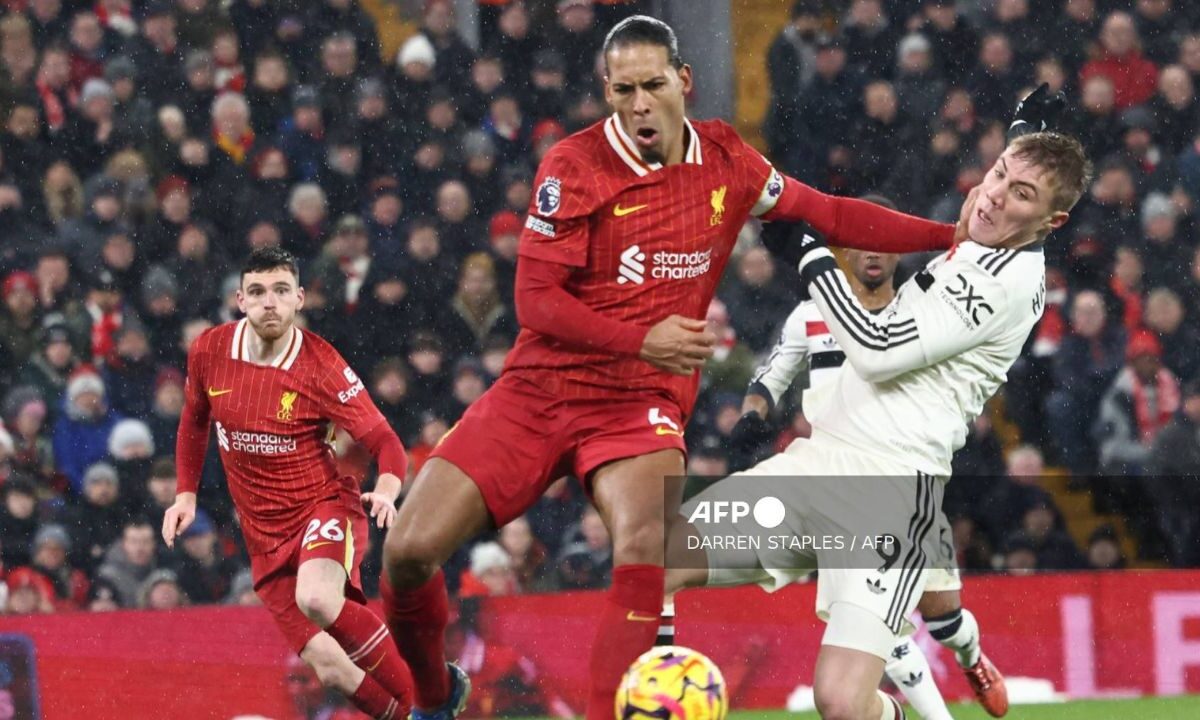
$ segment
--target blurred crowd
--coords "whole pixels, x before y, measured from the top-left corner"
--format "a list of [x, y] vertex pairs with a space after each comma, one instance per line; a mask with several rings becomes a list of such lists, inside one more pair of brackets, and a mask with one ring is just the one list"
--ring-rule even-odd
[[[205, 464], [198, 519], [171, 551], [158, 534], [175, 486], [174, 449], [188, 345], [206, 328], [235, 318], [238, 263], [251, 248], [280, 244], [302, 258], [306, 325], [330, 340], [350, 361], [409, 450], [415, 473], [443, 433], [497, 377], [517, 332], [513, 295], [517, 243], [537, 162], [555, 141], [606, 116], [597, 57], [606, 30], [624, 15], [658, 8], [647, 0], [479, 0], [480, 48], [464, 41], [450, 0], [427, 0], [418, 28], [393, 57], [382, 57], [376, 24], [356, 0], [7, 0], [0, 4], [0, 355], [0, 606], [13, 613], [255, 602], [237, 523], [214, 446]], [[1177, 477], [1199, 469], [1200, 270], [1191, 217], [1200, 174], [1195, 75], [1200, 72], [1200, 12], [1171, 0], [959, 3], [936, 0], [826, 2], [801, 0], [766, 55], [772, 98], [763, 131], [772, 159], [790, 174], [839, 195], [881, 189], [907, 211], [948, 220], [1003, 147], [1005, 121], [1021, 91], [1042, 80], [1072, 97], [1067, 127], [1081, 133], [1100, 169], [1093, 190], [1050, 244], [1046, 312], [995, 412], [976, 422], [947, 501], [962, 565], [974, 570], [1117, 567], [1127, 562], [1112, 528], [1099, 529], [1085, 549], [1075, 546], [1039, 476], [1052, 464], [1086, 479], [1102, 508], [1129, 513], [1151, 559], [1193, 565], [1199, 501]], [[721, 339], [688, 433], [691, 473], [723, 476], [740, 452], [728, 441], [748, 379], [797, 299], [791, 269], [777, 265], [748, 229], [707, 318]], [[607, 532], [574, 479], [557, 482], [530, 513], [453, 557], [447, 576], [459, 597], [606, 586], [611, 563]], [[342, 437], [337, 444], [342, 468], [371, 480], [370, 458]], [[1005, 416], [1020, 429], [1021, 447], [1003, 453], [992, 416]], [[374, 534], [363, 574], [370, 595], [378, 575], [381, 536]], [[779, 419], [781, 447], [801, 429], [790, 401]]]

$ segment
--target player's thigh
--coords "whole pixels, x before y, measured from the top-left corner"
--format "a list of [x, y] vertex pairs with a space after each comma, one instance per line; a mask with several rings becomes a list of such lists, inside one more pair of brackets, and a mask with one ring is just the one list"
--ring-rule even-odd
[[273, 561], [272, 554], [251, 557], [252, 573], [254, 577], [254, 591], [271, 615], [290, 649], [299, 654], [320, 630], [300, 610], [296, 602], [296, 572]]
[[333, 559], [318, 557], [301, 562], [297, 571], [296, 584], [296, 602], [302, 608], [315, 607], [337, 601], [338, 605], [344, 597], [348, 577], [344, 565]]
[[439, 566], [460, 546], [472, 537], [488, 529], [490, 522], [488, 509], [478, 487], [468, 475], [449, 461], [439, 458], [429, 458], [412, 484], [386, 537], [384, 551], [388, 561], [412, 560]]
[[368, 519], [356, 495], [347, 494], [317, 504], [311, 511], [294, 554], [294, 566], [297, 578], [298, 596], [313, 604], [325, 599], [348, 596], [360, 603], [365, 603], [361, 582], [360, 566], [366, 551], [370, 529]]
[[590, 478], [593, 500], [612, 537], [615, 564], [644, 563], [662, 565], [664, 561], [665, 534], [669, 515], [673, 517], [680, 503], [685, 473], [683, 454], [675, 449], [665, 449], [608, 463], [595, 470]]
[[933, 580], [939, 571], [931, 571], [929, 580], [926, 584], [926, 590], [922, 595], [917, 608], [922, 617], [926, 619], [937, 618], [954, 612], [962, 608], [961, 594], [959, 590], [935, 590]]

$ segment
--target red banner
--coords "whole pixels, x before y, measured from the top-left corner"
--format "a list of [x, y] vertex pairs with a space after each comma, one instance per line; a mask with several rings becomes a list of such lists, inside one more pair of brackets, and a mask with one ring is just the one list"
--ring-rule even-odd
[[[27, 637], [32, 645], [36, 678], [15, 678], [10, 687], [33, 688], [42, 719], [75, 718], [83, 710], [91, 720], [153, 718], [227, 718], [253, 714], [281, 720], [299, 717], [285, 680], [286, 646], [263, 609], [212, 607], [170, 612], [81, 613], [0, 618], [0, 633]], [[980, 621], [985, 651], [1007, 675], [1049, 679], [1056, 689], [1074, 697], [1200, 693], [1200, 572], [1159, 571], [974, 578], [968, 578], [963, 600]], [[796, 685], [811, 684], [812, 668], [824, 626], [813, 615], [815, 585], [798, 585], [770, 595], [755, 588], [687, 591], [677, 598], [678, 642], [706, 652], [722, 667], [731, 685], [739, 686], [733, 707], [780, 707]], [[581, 713], [594, 623], [604, 596], [599, 592], [491, 599], [481, 615], [481, 634], [487, 641], [463, 644], [464, 662], [487, 669], [489, 657], [501, 658]], [[940, 684], [948, 697], [966, 697], [967, 690], [950, 654], [927, 638], [921, 640]], [[12, 675], [23, 664], [0, 658]], [[10, 689], [0, 688], [0, 720], [5, 720], [3, 696]], [[488, 693], [485, 676], [478, 692]]]

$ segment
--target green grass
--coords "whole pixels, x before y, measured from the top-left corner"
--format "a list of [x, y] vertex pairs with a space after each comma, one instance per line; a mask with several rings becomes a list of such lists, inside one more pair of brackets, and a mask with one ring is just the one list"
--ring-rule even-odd
[[[1078, 701], [1056, 704], [1034, 705], [1015, 705], [1010, 708], [1005, 720], [1195, 720], [1200, 717], [1200, 696], [1182, 696], [1169, 698], [1146, 698], [1130, 700], [1096, 701]], [[730, 717], [734, 720], [818, 720], [816, 712], [796, 714], [780, 710], [776, 711], [749, 711], [733, 712]], [[990, 720], [990, 716], [975, 704], [951, 705], [951, 713], [956, 720]], [[915, 713], [909, 712], [909, 718], [916, 718]]]

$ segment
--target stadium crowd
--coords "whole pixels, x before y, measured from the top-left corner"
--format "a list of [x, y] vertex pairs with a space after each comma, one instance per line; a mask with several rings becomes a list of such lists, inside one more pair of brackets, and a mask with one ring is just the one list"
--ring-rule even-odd
[[[0, 4], [0, 457], [0, 546], [7, 613], [256, 602], [213, 440], [200, 493], [201, 513], [173, 552], [162, 543], [158, 528], [175, 490], [174, 450], [188, 344], [205, 328], [235, 318], [239, 260], [252, 248], [280, 244], [302, 258], [306, 325], [330, 340], [350, 361], [409, 450], [414, 473], [440, 437], [498, 375], [518, 329], [512, 298], [518, 239], [537, 161], [554, 142], [606, 115], [596, 58], [605, 31], [622, 16], [656, 7], [650, 1], [480, 0], [481, 49], [460, 37], [451, 1], [427, 0], [417, 33], [384, 59], [374, 22], [355, 0], [8, 0]], [[1042, 81], [1071, 98], [1063, 129], [1079, 134], [1099, 168], [1091, 193], [1049, 243], [1045, 314], [996, 406], [975, 423], [946, 498], [961, 563], [967, 570], [1024, 572], [1041, 568], [1119, 567], [1127, 562], [1112, 528], [1102, 528], [1080, 549], [1038, 478], [1051, 465], [1068, 469], [1102, 510], [1126, 513], [1146, 560], [1200, 565], [1200, 258], [1193, 217], [1200, 194], [1200, 9], [1172, 0], [954, 1], [800, 0], [766, 55], [772, 102], [762, 131], [778, 167], [825, 191], [851, 195], [880, 190], [908, 212], [949, 221], [1004, 147], [1005, 122], [1020, 95]], [[721, 476], [756, 453], [730, 440], [748, 381], [796, 301], [794, 271], [775, 262], [749, 229], [707, 318], [721, 339], [688, 432], [691, 473]], [[557, 482], [533, 511], [451, 560], [450, 585], [461, 597], [604, 586], [609, 568], [608, 533], [574, 481]], [[777, 449], [802, 431], [795, 402], [783, 405]], [[344, 470], [370, 477], [369, 457], [340, 439]], [[1021, 445], [1004, 452], [995, 426], [1000, 418], [1018, 428]], [[377, 536], [362, 575], [373, 593], [381, 538]]]

